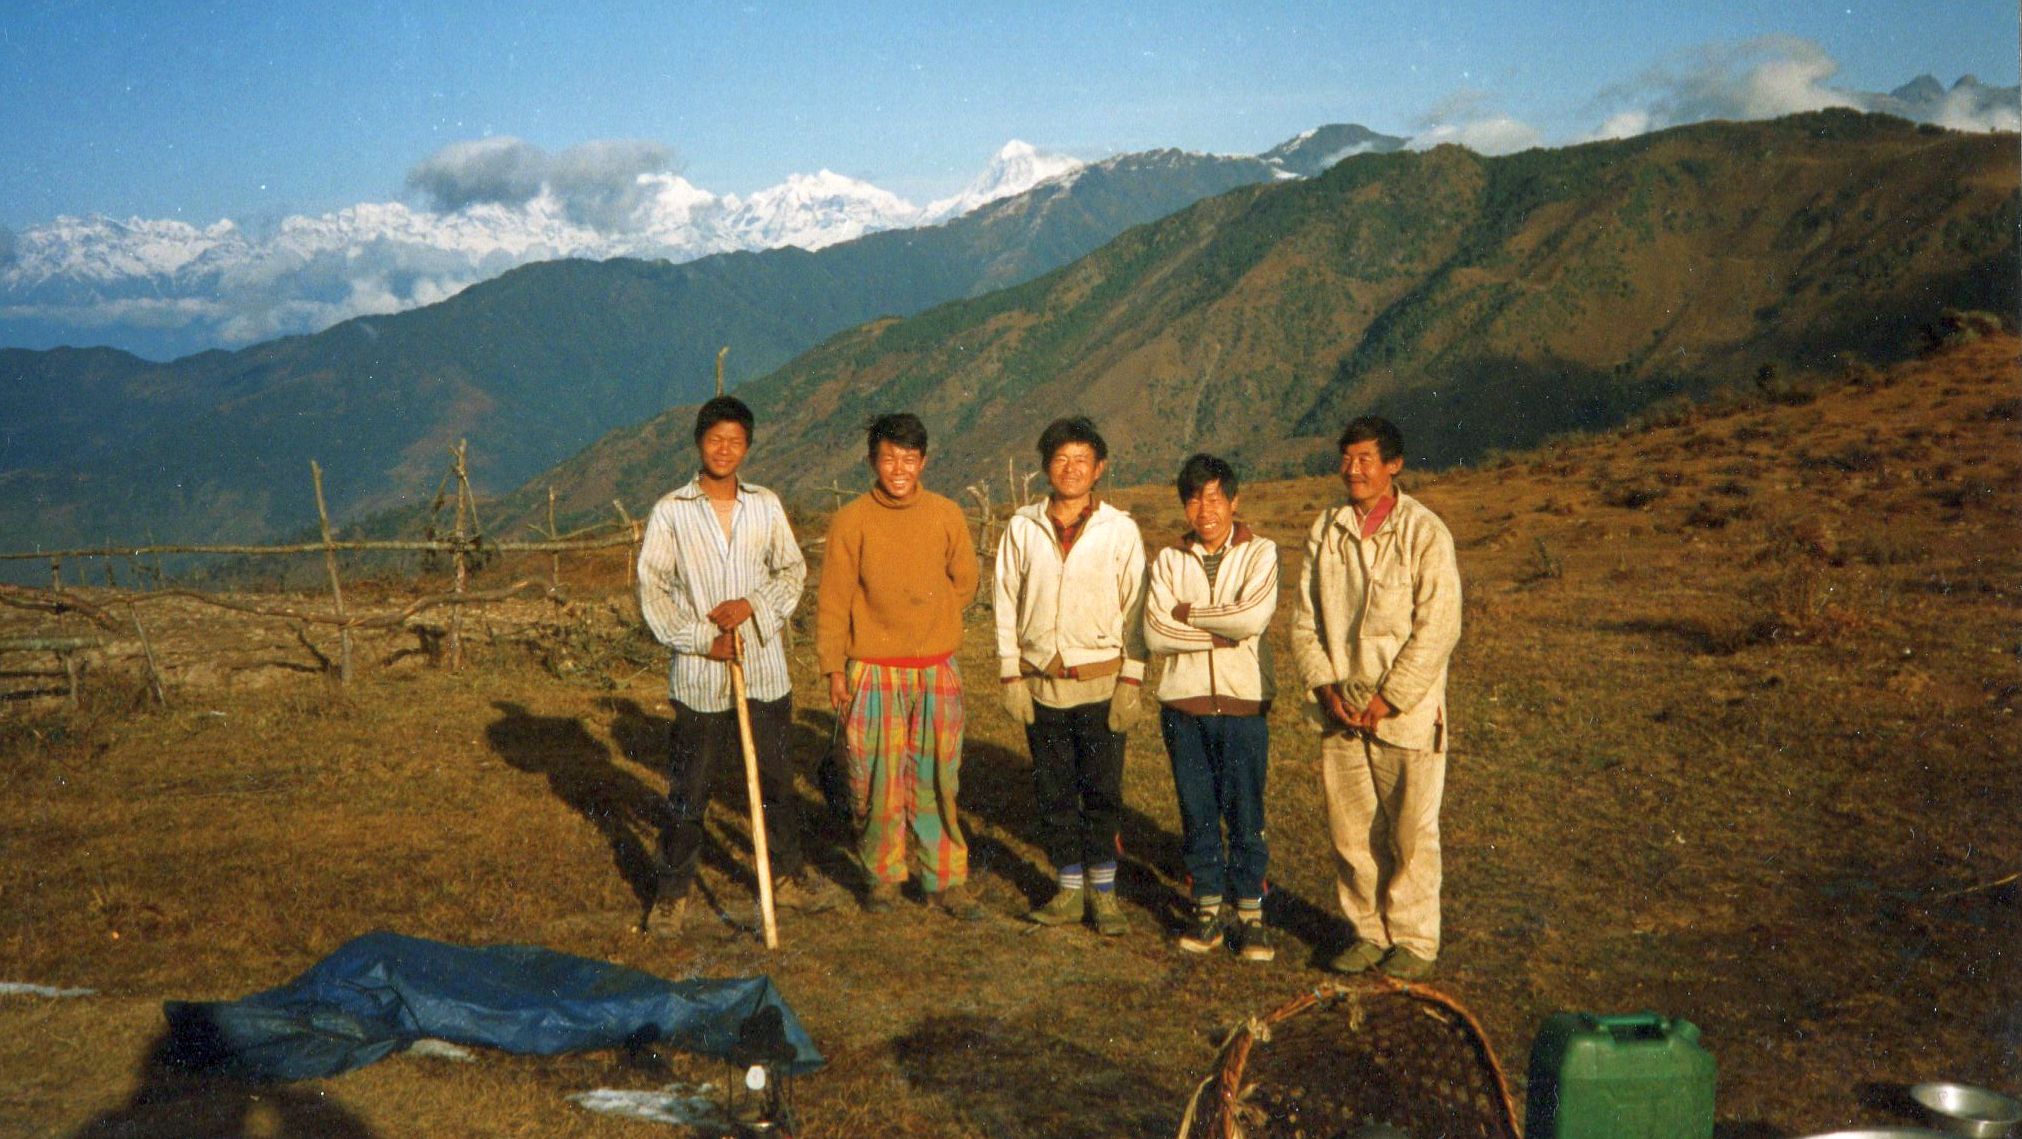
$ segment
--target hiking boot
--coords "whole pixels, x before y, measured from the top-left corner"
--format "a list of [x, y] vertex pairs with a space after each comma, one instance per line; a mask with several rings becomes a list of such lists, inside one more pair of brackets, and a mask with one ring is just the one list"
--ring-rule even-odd
[[1246, 961], [1269, 962], [1274, 960], [1276, 955], [1276, 934], [1261, 920], [1239, 920], [1233, 928], [1233, 937], [1238, 946], [1240, 956]]
[[1027, 920], [1043, 925], [1052, 926], [1078, 922], [1082, 920], [1086, 911], [1086, 890], [1078, 888], [1060, 888], [1050, 901], [1026, 913]]
[[1385, 948], [1365, 939], [1356, 941], [1344, 951], [1329, 961], [1326, 967], [1331, 972], [1347, 975], [1360, 975], [1375, 967], [1384, 960], [1387, 952]]
[[1434, 973], [1435, 960], [1422, 957], [1402, 947], [1395, 947], [1382, 959], [1381, 968], [1386, 975], [1399, 980], [1410, 981], [1426, 980]]
[[775, 908], [805, 914], [823, 913], [834, 909], [842, 902], [841, 890], [803, 866], [800, 871], [774, 880], [772, 893]]
[[959, 921], [974, 922], [982, 920], [985, 915], [984, 909], [967, 886], [959, 883], [949, 886], [933, 895], [933, 902], [947, 914]]
[[1092, 890], [1087, 892], [1088, 909], [1094, 920], [1096, 931], [1103, 936], [1120, 936], [1128, 933], [1128, 926], [1114, 891]]
[[668, 893], [656, 897], [641, 926], [641, 932], [663, 938], [678, 936], [686, 921], [689, 902], [688, 892], [684, 891], [678, 894]]
[[1178, 946], [1185, 952], [1200, 954], [1212, 951], [1223, 943], [1225, 929], [1219, 907], [1198, 907], [1187, 927], [1178, 940]]
[[871, 913], [889, 913], [895, 909], [900, 897], [899, 885], [878, 879], [872, 881], [863, 901], [864, 911]]

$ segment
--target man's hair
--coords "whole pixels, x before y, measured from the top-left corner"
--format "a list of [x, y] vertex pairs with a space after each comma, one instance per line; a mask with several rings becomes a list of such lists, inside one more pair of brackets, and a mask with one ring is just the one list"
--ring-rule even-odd
[[1211, 483], [1219, 483], [1223, 496], [1234, 499], [1239, 489], [1238, 478], [1230, 464], [1218, 457], [1207, 453], [1196, 453], [1184, 461], [1177, 476], [1176, 485], [1180, 501], [1184, 503], [1196, 497]]
[[870, 458], [875, 460], [880, 442], [889, 443], [898, 448], [916, 450], [924, 455], [928, 449], [928, 433], [922, 421], [913, 413], [886, 413], [871, 421], [867, 427], [867, 450]]
[[1373, 440], [1377, 442], [1380, 457], [1386, 463], [1402, 457], [1404, 453], [1404, 441], [1400, 430], [1392, 423], [1381, 416], [1367, 415], [1352, 420], [1343, 431], [1337, 443], [1337, 450], [1345, 451], [1351, 444]]
[[719, 395], [703, 403], [697, 413], [694, 431], [694, 442], [699, 445], [707, 432], [719, 423], [727, 421], [739, 423], [744, 430], [747, 444], [753, 441], [755, 419], [752, 411], [744, 402], [734, 396]]
[[1038, 441], [1037, 448], [1043, 465], [1049, 465], [1057, 449], [1072, 443], [1088, 444], [1092, 449], [1098, 462], [1106, 461], [1107, 449], [1105, 441], [1093, 422], [1084, 415], [1056, 419], [1045, 428]]

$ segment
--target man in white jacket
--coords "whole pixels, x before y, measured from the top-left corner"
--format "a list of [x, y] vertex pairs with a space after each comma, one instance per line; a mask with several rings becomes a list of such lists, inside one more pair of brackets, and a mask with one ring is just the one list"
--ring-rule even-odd
[[1440, 944], [1441, 853], [1438, 824], [1446, 761], [1445, 693], [1448, 662], [1461, 628], [1461, 589], [1451, 533], [1434, 513], [1393, 485], [1404, 464], [1402, 433], [1381, 417], [1365, 416], [1350, 423], [1339, 438], [1342, 478], [1350, 500], [1321, 514], [1309, 532], [1291, 640], [1302, 681], [1312, 694], [1322, 725], [1321, 764], [1330, 831], [1337, 856], [1337, 896], [1357, 939], [1328, 965], [1334, 972], [1359, 973], [1374, 967], [1400, 979], [1422, 979], [1432, 973]]
[[[1270, 961], [1275, 957], [1274, 940], [1261, 911], [1269, 862], [1264, 827], [1264, 800], [1269, 739], [1267, 717], [1274, 690], [1266, 631], [1277, 605], [1279, 557], [1274, 543], [1253, 533], [1238, 517], [1238, 479], [1228, 463], [1210, 454], [1196, 454], [1185, 461], [1175, 482], [1190, 530], [1156, 555], [1150, 573], [1145, 612], [1146, 648], [1167, 658], [1158, 691], [1161, 731], [1169, 756], [1181, 814], [1183, 858], [1189, 877], [1194, 916], [1178, 941], [1184, 951], [1205, 954], [1223, 943], [1225, 931], [1245, 960]], [[1224, 923], [1224, 902], [1234, 901], [1234, 925]]]
[[1106, 444], [1092, 422], [1080, 417], [1056, 420], [1043, 433], [1037, 445], [1051, 489], [1048, 499], [1017, 511], [1006, 525], [995, 559], [994, 604], [1002, 699], [1014, 722], [1024, 725], [1032, 758], [1041, 845], [1057, 870], [1058, 889], [1053, 899], [1027, 915], [1037, 923], [1056, 926], [1092, 917], [1099, 933], [1113, 937], [1128, 931], [1114, 892], [1120, 837], [1125, 733], [1138, 721], [1145, 652], [1142, 631], [1145, 561], [1141, 534], [1129, 514], [1099, 499], [1095, 490], [1106, 469]]

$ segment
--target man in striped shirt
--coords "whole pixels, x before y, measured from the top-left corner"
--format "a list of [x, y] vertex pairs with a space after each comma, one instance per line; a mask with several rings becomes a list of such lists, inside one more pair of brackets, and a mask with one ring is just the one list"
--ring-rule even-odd
[[791, 724], [791, 687], [784, 644], [788, 619], [800, 601], [806, 574], [805, 562], [777, 496], [737, 476], [751, 446], [754, 417], [742, 400], [720, 395], [701, 406], [693, 430], [701, 468], [693, 480], [657, 502], [647, 523], [638, 565], [641, 611], [656, 638], [672, 650], [668, 695], [675, 711], [669, 761], [671, 824], [663, 831], [657, 893], [646, 920], [647, 931], [666, 936], [680, 929], [697, 866], [712, 775], [720, 764], [742, 770], [741, 745], [728, 668], [741, 638], [749, 709], [757, 755], [776, 905], [810, 912], [832, 907], [840, 893], [806, 868], [801, 847], [799, 805], [788, 741]]

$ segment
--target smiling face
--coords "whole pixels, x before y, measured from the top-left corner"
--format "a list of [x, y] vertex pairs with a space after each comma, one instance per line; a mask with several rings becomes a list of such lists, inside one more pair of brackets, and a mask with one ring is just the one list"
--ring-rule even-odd
[[917, 492], [920, 486], [920, 476], [927, 462], [927, 453], [918, 449], [903, 447], [886, 440], [879, 440], [875, 453], [869, 461], [879, 486], [886, 495], [896, 500], [905, 500]]
[[1204, 547], [1211, 552], [1221, 547], [1232, 532], [1239, 497], [1224, 496], [1220, 480], [1213, 480], [1204, 485], [1196, 494], [1183, 502], [1183, 510], [1193, 532]]
[[743, 425], [733, 420], [723, 420], [714, 424], [706, 430], [697, 444], [702, 469], [709, 478], [716, 480], [726, 480], [734, 477], [748, 453], [749, 441]]
[[1087, 498], [1106, 470], [1106, 461], [1097, 459], [1095, 449], [1091, 444], [1080, 442], [1067, 442], [1055, 448], [1047, 463], [1046, 473], [1055, 498], [1070, 501]]
[[1382, 458], [1379, 443], [1374, 439], [1349, 443], [1341, 452], [1340, 474], [1350, 500], [1358, 510], [1367, 511], [1391, 493], [1394, 479], [1405, 463], [1402, 455], [1387, 461]]

